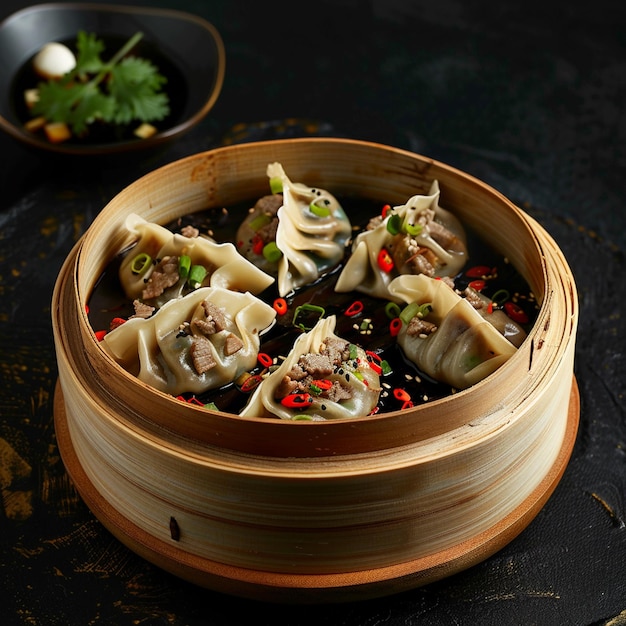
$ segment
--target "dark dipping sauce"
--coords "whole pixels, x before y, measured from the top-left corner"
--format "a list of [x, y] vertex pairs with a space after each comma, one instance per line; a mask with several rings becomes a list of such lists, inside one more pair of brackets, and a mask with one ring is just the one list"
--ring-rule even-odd
[[[370, 297], [360, 292], [336, 293], [333, 288], [342, 269], [342, 264], [312, 284], [286, 296], [288, 311], [283, 315], [277, 315], [275, 324], [261, 336], [260, 351], [274, 358], [288, 355], [296, 338], [305, 331], [298, 326], [303, 323], [308, 331], [320, 317], [316, 311], [300, 311], [294, 324], [294, 315], [299, 307], [307, 304], [323, 308], [325, 317], [336, 315], [335, 334], [375, 354], [390, 365], [392, 372], [381, 377], [382, 390], [376, 413], [395, 411], [405, 407], [406, 399], [398, 399], [393, 392], [397, 389], [405, 390], [410, 396], [410, 403], [415, 406], [450, 395], [456, 391], [448, 385], [432, 380], [406, 358], [390, 332], [390, 318], [385, 310], [388, 300]], [[528, 333], [537, 317], [538, 305], [525, 280], [511, 264], [464, 225], [467, 237], [468, 262], [462, 272], [454, 277], [456, 289], [463, 290], [476, 278], [465, 273], [478, 266], [486, 266], [495, 270], [480, 293], [490, 298], [505, 290], [528, 318], [528, 323], [521, 324]], [[95, 287], [89, 303], [89, 319], [95, 331], [108, 329], [113, 317], [126, 318], [134, 314], [133, 306], [123, 293], [118, 276], [119, 265], [127, 250], [111, 263]], [[234, 242], [238, 228], [254, 201], [234, 206], [212, 209], [182, 217], [165, 227], [177, 232], [189, 224], [220, 242]], [[181, 399], [204, 404], [213, 402], [221, 412], [238, 414], [248, 401], [251, 392], [243, 392], [237, 384], [232, 383], [202, 394], [184, 394]], [[365, 228], [370, 218], [380, 214], [383, 206], [370, 200], [336, 196], [352, 222], [354, 237]], [[257, 296], [271, 305], [279, 296], [275, 283]], [[351, 316], [345, 314], [356, 301], [364, 306], [359, 314]], [[261, 364], [249, 373], [257, 374], [267, 371]], [[345, 260], [351, 253], [347, 247]]]
[[[169, 98], [169, 114], [163, 119], [150, 122], [159, 131], [176, 125], [181, 121], [187, 104], [188, 88], [183, 73], [158, 46], [142, 38], [125, 56], [134, 56], [150, 61], [167, 80], [161, 89]], [[133, 132], [142, 123], [136, 120], [126, 124], [111, 124], [97, 121], [88, 125], [88, 133], [79, 137], [74, 135], [62, 144], [67, 145], [96, 145], [129, 141], [142, 141]], [[11, 90], [16, 116], [25, 125], [33, 116], [24, 99], [25, 91], [35, 88], [41, 83], [46, 81], [33, 70], [33, 63], [36, 52], [16, 73]], [[97, 36], [106, 46], [100, 57], [106, 62], [120, 49], [125, 45], [129, 38], [110, 36]], [[59, 40], [76, 55], [76, 38], [72, 40]], [[33, 134], [45, 138], [45, 134], [40, 130]]]

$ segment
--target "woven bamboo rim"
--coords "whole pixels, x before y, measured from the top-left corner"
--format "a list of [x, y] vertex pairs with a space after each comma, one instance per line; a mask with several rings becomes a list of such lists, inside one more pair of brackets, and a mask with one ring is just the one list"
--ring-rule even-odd
[[[232, 146], [189, 157], [147, 175], [117, 195], [100, 214], [63, 266], [52, 300], [60, 384], [55, 411], [62, 455], [85, 500], [125, 543], [157, 564], [200, 584], [250, 596], [288, 598], [284, 591], [298, 589], [297, 601], [314, 601], [322, 588], [324, 599], [386, 593], [429, 581], [476, 562], [505, 544], [532, 519], [556, 484], [571, 452], [578, 421], [578, 396], [572, 383], [575, 335], [578, 315], [574, 279], [557, 245], [539, 225], [493, 189], [471, 177], [425, 157], [372, 143], [330, 139], [305, 139]], [[541, 304], [536, 324], [516, 354], [489, 378], [461, 393], [412, 409], [350, 421], [303, 423], [249, 418], [197, 409], [147, 387], [114, 363], [101, 349], [87, 320], [85, 305], [99, 275], [115, 253], [127, 245], [120, 226], [130, 211], [161, 224], [194, 210], [238, 202], [263, 193], [265, 164], [279, 160], [293, 176], [344, 193], [360, 192], [365, 184], [371, 198], [393, 203], [428, 188], [435, 177], [440, 183], [447, 207], [500, 248], [527, 280]], [[168, 526], [173, 517], [181, 534], [174, 538]]]

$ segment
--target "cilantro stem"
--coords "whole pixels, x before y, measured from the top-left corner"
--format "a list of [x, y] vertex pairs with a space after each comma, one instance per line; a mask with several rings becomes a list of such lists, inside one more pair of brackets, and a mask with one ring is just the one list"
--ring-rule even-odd
[[89, 81], [88, 86], [97, 86], [110, 72], [113, 67], [141, 40], [143, 36], [143, 32], [137, 32], [126, 42], [100, 71], [96, 76]]

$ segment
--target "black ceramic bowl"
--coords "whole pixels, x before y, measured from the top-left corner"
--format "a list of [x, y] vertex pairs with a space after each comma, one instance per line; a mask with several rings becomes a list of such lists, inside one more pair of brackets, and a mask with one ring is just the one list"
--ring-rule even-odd
[[[18, 141], [36, 150], [75, 155], [104, 155], [151, 149], [175, 139], [190, 129], [206, 116], [215, 103], [222, 87], [225, 65], [224, 45], [219, 34], [212, 24], [199, 17], [175, 10], [76, 3], [51, 3], [37, 5], [18, 11], [0, 23], [0, 128]], [[119, 42], [118, 47], [140, 30], [144, 35], [135, 49], [136, 55], [151, 60], [168, 80], [165, 87], [170, 101], [170, 113], [167, 118], [154, 124], [159, 130], [148, 139], [135, 138], [132, 133], [84, 139], [70, 139], [61, 143], [51, 143], [42, 135], [28, 131], [23, 127], [29, 116], [23, 97], [24, 88], [37, 86], [28, 82], [28, 68], [33, 56], [48, 42], [59, 41], [71, 47], [81, 30], [98, 36], [107, 46], [102, 58], [108, 58], [109, 46]], [[110, 56], [117, 51], [112, 48]]]

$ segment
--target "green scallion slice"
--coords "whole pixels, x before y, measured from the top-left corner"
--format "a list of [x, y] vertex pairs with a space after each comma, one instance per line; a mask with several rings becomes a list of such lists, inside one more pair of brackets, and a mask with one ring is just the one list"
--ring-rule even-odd
[[263, 255], [267, 261], [272, 262], [277, 262], [283, 255], [278, 247], [275, 242], [268, 242], [263, 248]]
[[326, 217], [330, 216], [331, 212], [328, 206], [323, 206], [316, 203], [320, 200], [317, 199], [310, 203], [309, 208], [312, 213], [318, 217]]
[[203, 266], [199, 265], [193, 265], [189, 271], [188, 282], [190, 286], [194, 289], [199, 288], [204, 280], [207, 274], [207, 270]]
[[179, 263], [178, 270], [180, 278], [185, 280], [188, 278], [191, 266], [191, 257], [187, 255], [181, 255], [179, 258]]
[[146, 253], [138, 253], [132, 260], [130, 266], [132, 273], [137, 275], [141, 275], [145, 273], [148, 269], [152, 263], [152, 258]]
[[281, 193], [283, 190], [282, 179], [279, 177], [272, 177], [269, 181], [270, 189], [273, 194]]

